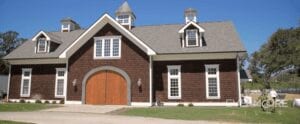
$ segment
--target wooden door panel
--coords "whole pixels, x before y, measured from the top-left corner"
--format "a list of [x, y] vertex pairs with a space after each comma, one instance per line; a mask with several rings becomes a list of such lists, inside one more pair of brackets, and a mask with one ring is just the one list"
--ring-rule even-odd
[[106, 74], [105, 72], [98, 72], [90, 77], [87, 82], [86, 89], [86, 103], [89, 104], [105, 104], [105, 96]]
[[127, 103], [127, 85], [126, 81], [122, 76], [115, 72], [111, 71], [103, 71], [95, 74], [90, 77], [87, 82], [86, 89], [86, 104], [102, 104], [121, 105], [126, 105]]

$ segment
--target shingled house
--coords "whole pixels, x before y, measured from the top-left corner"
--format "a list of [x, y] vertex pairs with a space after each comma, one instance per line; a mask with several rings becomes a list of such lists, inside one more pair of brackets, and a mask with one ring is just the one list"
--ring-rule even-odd
[[[10, 63], [9, 84], [8, 98], [12, 101], [16, 101], [23, 99], [26, 101], [33, 102], [38, 98], [43, 100], [54, 101], [64, 100], [66, 104], [98, 104], [144, 106], [151, 106], [158, 102], [167, 105], [187, 104], [192, 103], [197, 106], [239, 106], [240, 96], [239, 60], [246, 52], [231, 21], [205, 22], [197, 21], [197, 14], [196, 10], [189, 8], [184, 11], [184, 18], [182, 24], [168, 24], [145, 26], [135, 26], [136, 16], [131, 9], [126, 1], [118, 8], [115, 14], [115, 18], [106, 13], [101, 16], [96, 22], [86, 29], [82, 29], [75, 21], [69, 18], [61, 20], [61, 31], [53, 32], [41, 31], [4, 58]], [[177, 15], [181, 16], [181, 12]]]

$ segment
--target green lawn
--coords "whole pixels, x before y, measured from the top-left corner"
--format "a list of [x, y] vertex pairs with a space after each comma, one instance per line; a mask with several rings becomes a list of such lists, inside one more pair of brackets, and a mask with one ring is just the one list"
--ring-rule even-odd
[[0, 120], [0, 124], [33, 124], [31, 123], [20, 122], [12, 121]]
[[267, 112], [263, 112], [260, 108], [256, 107], [247, 108], [229, 107], [155, 107], [153, 108], [130, 108], [125, 111], [120, 113], [121, 115], [140, 116], [149, 117], [153, 117], [169, 119], [195, 120], [207, 120], [218, 121], [237, 122], [260, 123], [274, 123], [295, 124], [300, 124], [300, 108], [292, 108], [288, 107], [284, 108], [277, 108], [276, 113]]
[[29, 111], [33, 111], [45, 109], [56, 107], [59, 107], [59, 105], [43, 104], [26, 103], [25, 103], [8, 103], [4, 104], [0, 104], [0, 112], [14, 112]]

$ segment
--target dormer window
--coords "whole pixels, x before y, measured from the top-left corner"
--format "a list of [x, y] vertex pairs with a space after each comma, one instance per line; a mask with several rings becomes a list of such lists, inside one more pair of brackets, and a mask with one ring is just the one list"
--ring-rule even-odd
[[121, 15], [117, 17], [117, 21], [121, 24], [129, 24], [130, 21], [128, 20], [130, 19], [129, 16], [130, 15]]
[[186, 45], [187, 47], [194, 46], [198, 46], [198, 34], [196, 29], [188, 29], [190, 30], [186, 30]]
[[38, 47], [37, 52], [47, 52], [47, 42], [45, 38], [39, 38], [38, 43]]

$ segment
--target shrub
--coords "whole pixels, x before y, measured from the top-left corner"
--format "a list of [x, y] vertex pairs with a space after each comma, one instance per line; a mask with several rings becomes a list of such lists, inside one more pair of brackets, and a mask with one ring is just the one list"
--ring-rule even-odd
[[42, 103], [40, 99], [39, 101], [38, 99], [34, 102], [39, 104]]
[[60, 104], [64, 104], [65, 103], [64, 100], [60, 100]]
[[184, 107], [184, 104], [181, 104], [181, 103], [176, 106], [180, 107]]
[[21, 103], [26, 103], [24, 99], [22, 99], [18, 102]]
[[52, 101], [52, 104], [56, 104], [56, 101]]
[[48, 104], [49, 104], [49, 101], [47, 100], [43, 103]]
[[189, 102], [188, 107], [193, 107], [194, 106], [191, 102], [190, 104]]

